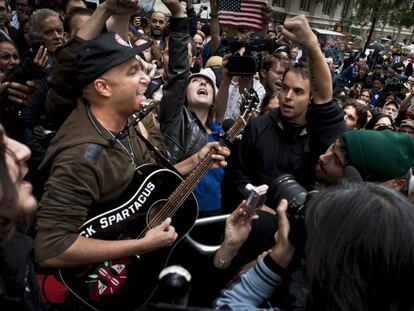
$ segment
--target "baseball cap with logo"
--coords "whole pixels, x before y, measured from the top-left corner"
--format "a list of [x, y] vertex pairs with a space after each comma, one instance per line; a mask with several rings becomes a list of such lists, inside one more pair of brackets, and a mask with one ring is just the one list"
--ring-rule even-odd
[[77, 82], [80, 87], [84, 87], [106, 72], [110, 69], [134, 57], [139, 53], [151, 46], [152, 42], [148, 42], [139, 46], [132, 46], [127, 42], [118, 34], [111, 32], [107, 32], [87, 42], [80, 47], [77, 57]]

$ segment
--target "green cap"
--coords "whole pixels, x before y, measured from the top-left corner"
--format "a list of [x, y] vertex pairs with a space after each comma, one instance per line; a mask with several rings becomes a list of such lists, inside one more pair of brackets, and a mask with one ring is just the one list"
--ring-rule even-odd
[[354, 166], [359, 172], [364, 180], [381, 182], [401, 177], [414, 165], [414, 141], [409, 134], [402, 133], [398, 133], [388, 130], [381, 131], [367, 130], [352, 130], [347, 132], [342, 136], [345, 143], [349, 161], [349, 165]]

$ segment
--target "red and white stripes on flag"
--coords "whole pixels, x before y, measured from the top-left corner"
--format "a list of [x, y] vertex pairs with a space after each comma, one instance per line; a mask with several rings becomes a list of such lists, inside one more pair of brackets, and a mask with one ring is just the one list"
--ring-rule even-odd
[[232, 26], [238, 28], [246, 28], [251, 29], [257, 31], [261, 31], [263, 27], [263, 11], [267, 0], [220, 0], [218, 3], [218, 10], [219, 20], [220, 24]]

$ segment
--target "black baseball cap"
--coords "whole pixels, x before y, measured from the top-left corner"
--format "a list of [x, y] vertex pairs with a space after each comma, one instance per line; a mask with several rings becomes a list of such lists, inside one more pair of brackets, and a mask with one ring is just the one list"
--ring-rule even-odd
[[111, 32], [107, 32], [87, 42], [80, 47], [77, 57], [77, 79], [78, 85], [82, 88], [90, 83], [110, 69], [132, 58], [152, 45], [152, 42], [148, 42], [139, 46], [131, 45], [122, 38], [119, 34]]

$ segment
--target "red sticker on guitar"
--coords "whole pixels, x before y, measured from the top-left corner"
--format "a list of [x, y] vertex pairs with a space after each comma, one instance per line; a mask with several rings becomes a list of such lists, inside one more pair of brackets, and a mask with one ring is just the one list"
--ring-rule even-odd
[[105, 261], [102, 265], [96, 267], [93, 274], [89, 275], [87, 281], [89, 288], [89, 296], [91, 300], [99, 302], [102, 296], [112, 295], [122, 287], [126, 280], [127, 276], [127, 265], [131, 263], [128, 258], [121, 258], [121, 259], [109, 261]]

